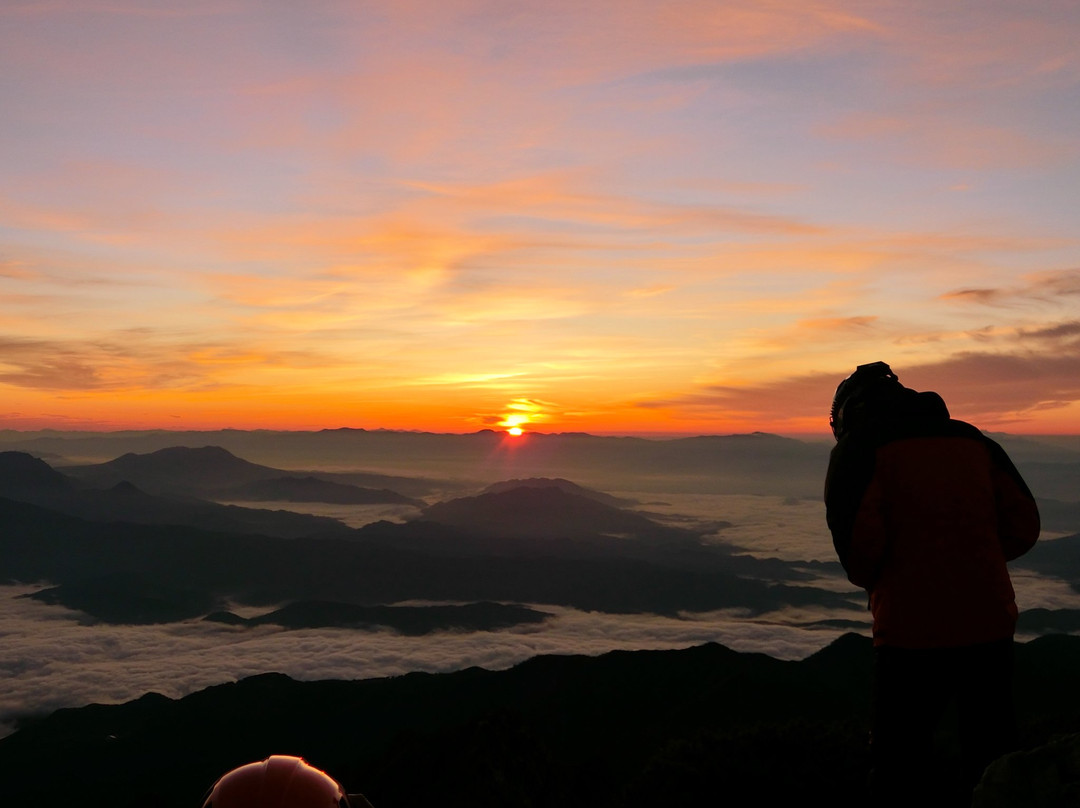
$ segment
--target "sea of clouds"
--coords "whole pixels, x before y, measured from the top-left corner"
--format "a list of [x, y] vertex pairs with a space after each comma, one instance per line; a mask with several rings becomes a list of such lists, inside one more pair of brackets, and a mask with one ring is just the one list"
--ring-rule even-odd
[[152, 691], [176, 698], [211, 685], [275, 670], [302, 680], [372, 678], [398, 675], [413, 671], [444, 672], [475, 666], [500, 670], [540, 654], [598, 654], [611, 650], [682, 648], [712, 641], [743, 651], [755, 651], [786, 659], [802, 658], [826, 645], [843, 632], [837, 630], [806, 628], [798, 625], [827, 615], [804, 610], [749, 619], [735, 611], [688, 615], [680, 619], [647, 615], [609, 615], [541, 605], [535, 607], [553, 614], [546, 622], [493, 632], [441, 632], [417, 638], [391, 632], [338, 629], [288, 630], [272, 626], [244, 628], [197, 621], [145, 626], [92, 625], [79, 613], [22, 597], [33, 587], [0, 587], [0, 721], [8, 733], [16, 716], [85, 704], [123, 702]]
[[[339, 629], [289, 630], [275, 626], [235, 627], [195, 620], [163, 625], [119, 626], [96, 624], [79, 612], [22, 597], [40, 587], [33, 586], [0, 586], [0, 735], [11, 732], [18, 717], [92, 703], [120, 703], [153, 691], [175, 698], [217, 684], [272, 670], [303, 680], [373, 678], [400, 675], [412, 671], [447, 672], [474, 666], [501, 670], [540, 654], [599, 654], [612, 650], [681, 648], [714, 641], [739, 651], [764, 653], [780, 659], [800, 659], [814, 653], [850, 629], [816, 626], [814, 622], [835, 617], [864, 621], [862, 632], [869, 634], [868, 612], [830, 613], [822, 609], [792, 609], [754, 616], [735, 610], [670, 617], [643, 614], [613, 615], [538, 604], [533, 606], [552, 615], [547, 621], [494, 632], [440, 632], [414, 638], [392, 632]], [[747, 496], [664, 495], [639, 507], [677, 523], [708, 525], [724, 519], [733, 525], [716, 532], [709, 540], [729, 542], [755, 555], [795, 561], [835, 560], [820, 502]], [[1017, 569], [1013, 577], [1021, 608], [1080, 608], [1080, 596], [1064, 582]], [[820, 570], [808, 585], [863, 596], [841, 576]], [[233, 610], [248, 616], [268, 609], [251, 610], [238, 605]]]

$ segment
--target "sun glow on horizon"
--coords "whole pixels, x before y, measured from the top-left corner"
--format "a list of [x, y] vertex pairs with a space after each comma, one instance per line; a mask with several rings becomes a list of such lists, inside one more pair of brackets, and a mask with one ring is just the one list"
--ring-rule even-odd
[[519, 398], [511, 401], [504, 408], [510, 412], [504, 413], [502, 418], [496, 425], [505, 428], [508, 434], [515, 437], [521, 436], [525, 431], [525, 427], [549, 420], [549, 415], [545, 411], [545, 403], [525, 398]]

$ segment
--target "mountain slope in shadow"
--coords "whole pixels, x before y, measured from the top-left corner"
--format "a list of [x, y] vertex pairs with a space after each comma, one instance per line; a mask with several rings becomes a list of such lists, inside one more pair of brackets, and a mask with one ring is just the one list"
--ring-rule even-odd
[[24, 453], [3, 451], [0, 455], [0, 496], [45, 507], [55, 511], [97, 522], [125, 522], [149, 525], [184, 525], [206, 530], [296, 538], [306, 536], [351, 533], [350, 529], [336, 519], [288, 511], [259, 509], [220, 504], [193, 498], [150, 494], [127, 480], [121, 480], [104, 489], [90, 489], [76, 479], [54, 470], [43, 461]]
[[151, 493], [200, 495], [219, 489], [281, 476], [280, 470], [248, 462], [217, 446], [205, 446], [198, 448], [175, 446], [144, 454], [128, 453], [105, 463], [65, 468], [65, 473], [95, 487], [102, 488], [128, 481]]
[[563, 478], [541, 478], [510, 479], [491, 484], [484, 489], [480, 494], [495, 494], [520, 488], [554, 488], [569, 494], [573, 494], [589, 498], [610, 506], [620, 508], [634, 507], [637, 503], [635, 500], [617, 497], [607, 493], [583, 486]]
[[[71, 793], [40, 787], [58, 775], [79, 786], [79, 805], [193, 806], [214, 778], [236, 765], [275, 753], [300, 755], [341, 779], [347, 790], [364, 792], [378, 808], [425, 805], [619, 808], [647, 804], [864, 805], [871, 652], [869, 638], [847, 635], [805, 661], [783, 662], [758, 654], [742, 654], [714, 644], [673, 651], [612, 652], [598, 657], [539, 656], [500, 673], [474, 668], [450, 674], [420, 674], [361, 681], [298, 682], [274, 673], [206, 689], [175, 701], [153, 693], [126, 704], [57, 711], [0, 741], [0, 800], [9, 805], [68, 805]], [[1017, 646], [1016, 682], [1022, 742], [1028, 748], [1080, 727], [1080, 706], [1071, 695], [1080, 670], [1080, 638], [1056, 636]]]
[[146, 454], [128, 453], [105, 463], [65, 467], [65, 473], [95, 488], [105, 488], [127, 481], [153, 494], [195, 497], [218, 500], [240, 499], [357, 504], [400, 504], [421, 505], [419, 501], [385, 488], [366, 488], [352, 483], [351, 478], [368, 478], [376, 481], [390, 479], [374, 475], [320, 474], [309, 472], [291, 472], [249, 462], [218, 446], [188, 447], [174, 446]]
[[425, 502], [404, 496], [388, 489], [373, 489], [325, 480], [309, 476], [293, 476], [254, 480], [231, 488], [219, 488], [214, 491], [214, 498], [223, 500], [268, 501], [365, 505], [372, 504], [397, 504], [423, 507]]
[[422, 511], [423, 519], [457, 528], [472, 534], [529, 538], [572, 538], [605, 535], [625, 535], [640, 539], [692, 540], [696, 538], [692, 532], [662, 526], [643, 515], [604, 503], [593, 497], [567, 491], [560, 487], [543, 487], [522, 485], [438, 503]]

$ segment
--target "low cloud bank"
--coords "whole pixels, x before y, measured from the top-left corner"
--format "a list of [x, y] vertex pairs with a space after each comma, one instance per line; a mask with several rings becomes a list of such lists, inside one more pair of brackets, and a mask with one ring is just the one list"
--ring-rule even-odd
[[[277, 627], [239, 628], [197, 621], [147, 626], [91, 625], [80, 613], [17, 596], [35, 591], [33, 587], [0, 586], [0, 737], [11, 732], [17, 717], [96, 702], [123, 702], [153, 691], [175, 698], [212, 685], [274, 670], [299, 679], [352, 679], [393, 676], [415, 671], [446, 672], [475, 665], [500, 670], [542, 654], [599, 654], [612, 650], [680, 648], [715, 641], [739, 651], [764, 653], [780, 659], [802, 659], [854, 627], [869, 634], [869, 614], [859, 608], [837, 612], [818, 607], [791, 608], [751, 618], [737, 610], [681, 615], [681, 619], [643, 614], [620, 615], [587, 612], [540, 604], [536, 607], [555, 616], [543, 623], [494, 632], [464, 633], [447, 632], [418, 637], [340, 629], [287, 630]], [[760, 558], [827, 563], [807, 566], [815, 577], [804, 584], [829, 592], [852, 593], [852, 603], [863, 603], [863, 594], [850, 585], [837, 568], [820, 501], [770, 496], [675, 494], [640, 496], [642, 510], [664, 514], [682, 526], [728, 521], [734, 524], [716, 533], [715, 541], [729, 542]], [[1080, 609], [1080, 595], [1065, 581], [1015, 567], [1012, 573], [1020, 609]], [[233, 607], [246, 618], [268, 609]], [[846, 621], [828, 625], [814, 624], [831, 618]], [[370, 514], [351, 513], [358, 521]]]
[[803, 627], [797, 624], [829, 617], [823, 612], [804, 610], [749, 620], [732, 611], [687, 616], [681, 619], [642, 615], [612, 615], [543, 606], [556, 615], [545, 623], [496, 632], [436, 634], [410, 638], [390, 632], [365, 632], [337, 629], [288, 631], [268, 626], [248, 630], [196, 621], [156, 626], [85, 625], [79, 613], [17, 596], [34, 590], [29, 587], [0, 587], [0, 720], [9, 732], [17, 716], [97, 702], [123, 702], [153, 691], [175, 698], [211, 685], [276, 670], [298, 679], [356, 679], [399, 675], [413, 671], [444, 672], [475, 666], [501, 670], [541, 654], [598, 654], [613, 650], [680, 648], [715, 641], [741, 651], [761, 652], [783, 659], [803, 658], [843, 634], [843, 629]]

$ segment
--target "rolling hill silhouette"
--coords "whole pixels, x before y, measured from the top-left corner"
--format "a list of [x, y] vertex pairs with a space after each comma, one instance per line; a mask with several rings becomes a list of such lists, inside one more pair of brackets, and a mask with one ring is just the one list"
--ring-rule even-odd
[[215, 498], [248, 501], [276, 501], [304, 503], [357, 504], [400, 504], [423, 508], [424, 502], [397, 493], [388, 489], [372, 489], [320, 479], [311, 475], [302, 477], [279, 477], [255, 480], [230, 488], [218, 488], [214, 493]]
[[663, 526], [640, 514], [607, 504], [597, 498], [568, 491], [559, 486], [538, 486], [501, 484], [495, 490], [472, 497], [465, 497], [428, 506], [422, 513], [424, 519], [457, 528], [469, 533], [527, 538], [571, 538], [610, 535], [624, 535], [639, 539], [690, 540], [697, 538], [692, 532]]
[[[649, 804], [864, 805], [870, 671], [870, 639], [849, 634], [806, 660], [785, 663], [759, 654], [740, 654], [713, 643], [677, 651], [612, 652], [598, 657], [539, 656], [500, 673], [474, 668], [450, 674], [415, 674], [375, 680], [299, 682], [275, 673], [212, 687], [177, 700], [150, 693], [127, 704], [60, 710], [0, 741], [0, 800], [7, 805], [68, 805], [70, 789], [41, 789], [42, 783], [77, 783], [80, 806], [193, 806], [214, 778], [235, 765], [276, 753], [300, 755], [334, 774], [349, 790], [362, 791], [380, 808], [433, 804], [612, 808]], [[1017, 692], [1023, 745], [1030, 748], [1080, 726], [1080, 705], [1071, 695], [1080, 670], [1080, 638], [1056, 636], [1017, 646]]]
[[554, 488], [570, 494], [586, 497], [610, 506], [620, 508], [634, 507], [638, 503], [632, 499], [616, 497], [607, 493], [582, 486], [563, 478], [552, 478], [540, 477], [538, 478], [511, 479], [491, 484], [484, 489], [480, 494], [495, 494], [519, 488]]
[[[258, 500], [368, 504], [372, 503], [419, 504], [415, 500], [384, 488], [372, 490], [338, 480], [352, 475], [327, 475], [284, 471], [244, 460], [219, 446], [188, 447], [173, 446], [146, 454], [129, 453], [101, 464], [68, 467], [64, 470], [74, 478], [100, 489], [128, 481], [153, 494], [197, 496], [206, 499], [227, 499], [245, 496]], [[385, 479], [369, 474], [374, 479]]]
[[69, 478], [52, 468], [48, 463], [25, 452], [11, 451], [2, 451], [0, 455], [0, 492], [8, 496], [16, 496], [20, 494], [51, 493], [55, 495], [69, 493], [74, 490], [74, 485]]
[[76, 478], [100, 488], [128, 481], [151, 493], [197, 494], [259, 480], [280, 476], [280, 471], [246, 461], [218, 446], [205, 446], [198, 448], [174, 446], [146, 454], [128, 453], [105, 463], [67, 468], [66, 472]]
[[113, 482], [111, 477], [99, 477], [97, 482], [111, 487], [100, 489], [89, 488], [79, 480], [54, 470], [43, 461], [21, 452], [1, 452], [0, 457], [0, 496], [45, 507], [66, 514], [97, 522], [126, 522], [150, 525], [168, 524], [183, 525], [202, 529], [293, 538], [317, 535], [347, 534], [349, 530], [339, 520], [281, 510], [274, 511], [219, 504], [193, 498], [149, 494], [126, 479]]

